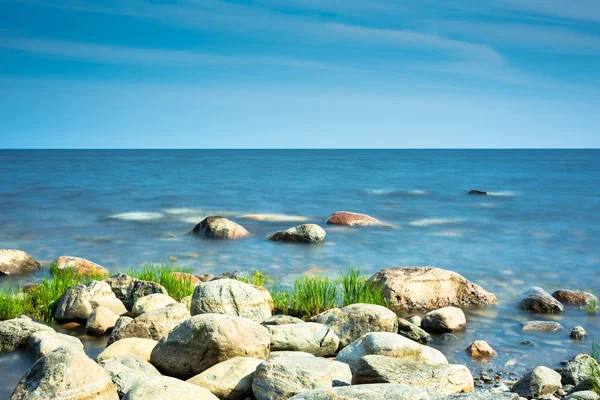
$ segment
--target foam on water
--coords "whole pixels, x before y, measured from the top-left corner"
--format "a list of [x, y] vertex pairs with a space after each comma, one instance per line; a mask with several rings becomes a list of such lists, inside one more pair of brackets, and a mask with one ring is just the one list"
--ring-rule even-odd
[[411, 195], [427, 195], [428, 193], [427, 191], [423, 190], [409, 190], [407, 193]]
[[439, 218], [425, 218], [417, 220], [411, 222], [408, 224], [412, 226], [423, 227], [438, 225], [441, 225], [458, 223], [464, 221], [464, 219]]
[[168, 208], [168, 209], [161, 210], [166, 214], [177, 215], [196, 214], [200, 212], [201, 211], [197, 209], [187, 208]]
[[125, 213], [115, 214], [107, 217], [107, 219], [121, 220], [126, 221], [147, 221], [159, 219], [165, 216], [161, 213], [157, 212], [127, 212]]
[[253, 220], [258, 221], [266, 221], [287, 222], [305, 222], [310, 219], [307, 217], [295, 215], [275, 214], [246, 214], [239, 217], [239, 219]]

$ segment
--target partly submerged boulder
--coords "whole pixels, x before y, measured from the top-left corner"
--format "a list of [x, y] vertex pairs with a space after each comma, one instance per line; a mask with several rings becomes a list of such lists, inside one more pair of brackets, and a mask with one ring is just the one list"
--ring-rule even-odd
[[0, 275], [16, 275], [32, 273], [41, 269], [42, 265], [32, 256], [21, 250], [9, 249], [0, 249]]
[[360, 226], [379, 225], [382, 223], [380, 221], [370, 216], [363, 214], [351, 212], [342, 211], [338, 211], [331, 214], [326, 220], [326, 224], [342, 225], [353, 226]]
[[428, 312], [423, 318], [422, 323], [423, 328], [427, 331], [441, 333], [449, 333], [459, 331], [465, 329], [467, 323], [465, 314], [460, 308], [454, 307], [445, 307]]
[[191, 234], [198, 236], [220, 239], [238, 239], [249, 235], [249, 232], [245, 228], [238, 224], [223, 217], [217, 216], [211, 216], [206, 218], [196, 225], [190, 233]]
[[564, 307], [561, 303], [540, 287], [534, 286], [529, 288], [523, 293], [519, 297], [516, 302], [517, 307], [527, 311], [532, 311], [540, 313], [560, 313], [564, 311]]
[[474, 342], [465, 350], [469, 355], [476, 358], [487, 358], [495, 356], [498, 353], [485, 341], [479, 340]]
[[564, 328], [560, 323], [553, 321], [527, 321], [521, 323], [522, 327], [522, 332], [529, 333], [555, 333], [563, 330]]
[[20, 345], [24, 345], [32, 334], [39, 331], [48, 331], [54, 333], [54, 329], [48, 326], [34, 322], [29, 317], [21, 316], [10, 320], [0, 321], [0, 353], [11, 352], [17, 349]]
[[104, 277], [109, 275], [109, 271], [100, 265], [83, 258], [70, 256], [62, 256], [57, 258], [55, 262], [56, 267], [59, 272], [68, 271], [72, 272], [74, 275], [88, 277]]
[[598, 298], [593, 294], [588, 292], [567, 290], [566, 289], [562, 289], [556, 291], [552, 293], [552, 297], [556, 299], [561, 303], [565, 304], [569, 304], [586, 305], [592, 302], [598, 303]]
[[268, 236], [268, 240], [283, 242], [308, 243], [321, 243], [324, 241], [326, 234], [325, 230], [318, 225], [314, 224], [303, 224], [298, 226], [281, 231], [276, 232]]

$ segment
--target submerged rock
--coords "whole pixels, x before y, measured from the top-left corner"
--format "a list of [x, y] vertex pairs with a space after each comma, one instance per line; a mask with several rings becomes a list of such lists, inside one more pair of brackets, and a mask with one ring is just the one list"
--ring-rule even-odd
[[167, 399], [186, 400], [218, 400], [218, 398], [206, 389], [196, 385], [173, 378], [164, 376], [160, 376], [149, 379], [139, 380], [123, 398], [123, 400], [163, 400]]
[[548, 367], [540, 366], [535, 368], [524, 376], [512, 387], [511, 391], [518, 394], [519, 396], [529, 398], [537, 398], [546, 395], [553, 394], [558, 390], [562, 388], [561, 379], [561, 375]]
[[159, 371], [149, 363], [139, 357], [132, 355], [123, 355], [105, 360], [99, 362], [99, 365], [107, 372], [117, 389], [119, 396], [124, 396], [137, 382], [141, 380], [160, 376]]
[[326, 232], [319, 225], [313, 224], [304, 224], [282, 231], [275, 232], [267, 237], [269, 240], [285, 242], [308, 243], [321, 243], [325, 240]]
[[496, 304], [497, 300], [495, 295], [486, 291], [479, 286], [469, 281], [455, 272], [431, 267], [395, 267], [381, 270], [371, 277], [371, 281], [381, 285], [388, 300], [395, 310], [403, 310], [422, 309], [426, 310], [451, 306], [458, 307], [472, 305], [483, 305]]
[[332, 329], [322, 324], [311, 322], [306, 323], [283, 325], [267, 325], [270, 335], [271, 350], [276, 351], [300, 351], [310, 353], [317, 356], [329, 356], [334, 355], [338, 348], [339, 344], [339, 339]]
[[422, 325], [425, 330], [432, 332], [447, 333], [459, 331], [465, 329], [467, 321], [464, 313], [461, 309], [454, 307], [444, 307], [427, 313], [423, 318]]
[[528, 321], [521, 323], [522, 327], [522, 332], [533, 333], [555, 333], [564, 329], [564, 328], [560, 323], [551, 321]]
[[[427, 344], [433, 341], [431, 335], [424, 330], [409, 321], [402, 318], [398, 318], [398, 334], [399, 334], [412, 340], [422, 344]], [[419, 320], [420, 323], [420, 317]]]
[[59, 272], [70, 271], [75, 275], [88, 277], [99, 276], [104, 277], [109, 275], [109, 271], [105, 268], [95, 263], [83, 258], [68, 256], [61, 256], [54, 262]]
[[265, 360], [247, 357], [234, 357], [211, 367], [203, 372], [187, 380], [188, 382], [205, 388], [222, 400], [243, 400], [253, 397], [252, 390], [252, 385], [256, 369]]
[[529, 288], [522, 294], [518, 297], [516, 304], [521, 309], [529, 311], [534, 311], [540, 313], [560, 313], [564, 311], [564, 306], [558, 301], [543, 289], [540, 287], [535, 286]]
[[470, 356], [478, 358], [488, 358], [497, 355], [497, 352], [485, 341], [475, 341], [465, 350]]
[[223, 217], [217, 216], [211, 216], [206, 218], [196, 225], [190, 233], [191, 234], [198, 236], [220, 239], [238, 239], [249, 235], [248, 231], [240, 225]]
[[470, 195], [488, 195], [488, 192], [477, 190], [471, 190], [467, 193]]
[[355, 226], [360, 226], [379, 225], [382, 223], [380, 221], [368, 215], [351, 212], [342, 211], [338, 211], [331, 214], [327, 219], [325, 223], [328, 224], [340, 225]]
[[569, 304], [576, 304], [585, 305], [593, 301], [598, 302], [598, 298], [590, 292], [575, 291], [563, 289], [562, 290], [558, 290], [552, 293], [552, 298], [553, 297], [562, 303]]
[[358, 385], [335, 387], [327, 389], [319, 389], [303, 392], [292, 397], [290, 400], [423, 400], [430, 399], [429, 395], [424, 389], [401, 384], [370, 384], [368, 385]]
[[571, 338], [575, 340], [582, 340], [586, 338], [587, 337], [587, 333], [584, 328], [580, 326], [576, 326], [572, 331], [570, 335]]
[[16, 275], [32, 273], [41, 269], [42, 265], [32, 256], [21, 250], [7, 249], [0, 249], [0, 276], [5, 275]]

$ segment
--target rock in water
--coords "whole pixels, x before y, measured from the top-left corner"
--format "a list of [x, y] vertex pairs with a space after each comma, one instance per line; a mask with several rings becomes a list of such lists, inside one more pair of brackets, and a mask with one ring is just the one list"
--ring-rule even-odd
[[119, 397], [115, 386], [106, 372], [92, 360], [88, 358], [84, 352], [68, 347], [59, 347], [44, 357], [40, 358], [20, 381], [12, 395], [11, 400], [45, 400], [50, 399], [73, 400], [118, 400]]
[[571, 338], [575, 340], [582, 340], [586, 338], [587, 336], [587, 334], [584, 328], [580, 326], [576, 326], [572, 331], [570, 335]]
[[109, 271], [105, 268], [95, 263], [83, 258], [68, 256], [60, 256], [55, 262], [57, 268], [59, 272], [67, 271], [71, 271], [74, 275], [87, 277], [100, 276], [103, 278], [109, 275]]
[[33, 322], [29, 317], [23, 316], [10, 320], [0, 321], [0, 353], [11, 352], [17, 349], [17, 346], [24, 345], [32, 334], [39, 331], [47, 331], [53, 333], [55, 332], [51, 327], [41, 324]]
[[212, 313], [243, 317], [250, 319], [256, 322], [261, 322], [270, 317], [271, 317], [271, 310], [267, 299], [254, 286], [232, 279], [218, 279], [196, 286], [193, 294], [191, 308], [191, 314], [194, 315]]
[[167, 399], [182, 400], [218, 400], [218, 397], [215, 396], [206, 389], [196, 385], [176, 379], [164, 376], [152, 377], [151, 379], [139, 380], [123, 398], [123, 400], [163, 400]]
[[352, 375], [347, 364], [318, 357], [292, 357], [278, 357], [264, 362], [257, 368], [253, 383], [253, 393], [257, 400], [282, 400], [287, 399], [299, 393], [309, 390], [330, 388], [336, 386], [350, 385], [352, 379]]
[[455, 272], [431, 267], [395, 267], [381, 270], [371, 277], [371, 281], [381, 285], [385, 294], [393, 309], [405, 311], [416, 309], [427, 310], [451, 306], [458, 307], [472, 305], [483, 305], [496, 304], [497, 300], [495, 295], [486, 291], [479, 286], [469, 281]]
[[461, 309], [454, 307], [445, 307], [432, 311], [431, 311], [424, 316], [422, 323], [423, 328], [428, 331], [442, 333], [447, 333], [459, 331], [465, 329], [466, 325], [466, 318], [464, 313]]
[[290, 400], [421, 400], [430, 399], [429, 395], [425, 390], [407, 385], [399, 384], [371, 384], [367, 385], [358, 385], [335, 387], [328, 389], [319, 389], [303, 392], [292, 397]]
[[229, 360], [222, 362], [187, 380], [188, 382], [205, 388], [222, 400], [244, 400], [253, 396], [252, 391], [252, 384], [256, 369], [264, 360], [246, 357], [236, 357]]
[[268, 239], [274, 241], [288, 242], [305, 243], [321, 243], [325, 240], [326, 232], [319, 225], [313, 224], [304, 224], [282, 231], [276, 232], [268, 236]]
[[564, 311], [564, 306], [542, 288], [534, 286], [527, 289], [518, 299], [516, 303], [517, 307], [529, 311], [533, 311], [541, 313], [560, 313]]
[[558, 390], [562, 388], [561, 379], [561, 375], [552, 369], [542, 366], [538, 366], [524, 376], [512, 387], [511, 391], [518, 394], [519, 396], [529, 398], [536, 398], [555, 393]]
[[495, 356], [497, 353], [487, 342], [483, 341], [474, 341], [466, 350], [466, 352], [473, 357], [480, 358], [487, 358]]
[[379, 225], [382, 223], [380, 221], [370, 216], [363, 214], [356, 213], [343, 211], [339, 211], [331, 214], [327, 219], [326, 224], [342, 225], [353, 226], [360, 226]]
[[140, 380], [160, 376], [160, 374], [156, 368], [146, 361], [134, 355], [124, 355], [102, 361], [98, 363], [108, 374], [117, 388], [119, 396], [123, 396]]
[[598, 302], [598, 298], [591, 293], [587, 292], [576, 291], [566, 290], [558, 290], [552, 293], [552, 298], [553, 297], [562, 303], [569, 304], [576, 304], [585, 305], [593, 301]]
[[470, 195], [488, 195], [488, 193], [484, 191], [476, 190], [471, 190], [467, 193]]
[[191, 234], [198, 236], [220, 239], [238, 239], [249, 235], [248, 231], [240, 225], [223, 217], [217, 216], [210, 216], [198, 223], [190, 233]]
[[[428, 333], [418, 326], [417, 326], [409, 321], [402, 318], [398, 318], [398, 334], [408, 338], [409, 339], [422, 344], [427, 344], [433, 341], [432, 337]], [[422, 320], [419, 318], [419, 323]]]
[[316, 322], [326, 325], [333, 330], [340, 339], [340, 349], [345, 347], [365, 334], [371, 332], [397, 332], [398, 323], [396, 314], [390, 310], [382, 306], [369, 304], [354, 304], [339, 308], [334, 308], [317, 315], [310, 320]]
[[166, 305], [177, 303], [177, 301], [169, 296], [161, 293], [154, 293], [137, 299], [132, 308], [131, 314], [134, 318], [138, 316], [147, 312], [159, 309], [168, 306]]
[[188, 379], [219, 363], [235, 357], [251, 357], [265, 360], [269, 356], [270, 336], [268, 330], [261, 325], [248, 319], [217, 314], [202, 314], [190, 318], [182, 322], [166, 336], [162, 338], [152, 352], [151, 363], [164, 373], [171, 376]]
[[564, 328], [560, 323], [551, 321], [527, 321], [521, 323], [522, 327], [522, 332], [531, 333], [555, 333], [564, 329]]
[[339, 337], [326, 325], [310, 322], [308, 323], [283, 325], [267, 325], [270, 334], [271, 342], [271, 350], [276, 351], [300, 351], [309, 353], [318, 356], [331, 356], [335, 354], [339, 345]]
[[18, 275], [36, 272], [42, 268], [42, 266], [36, 259], [25, 252], [20, 250], [8, 249], [0, 249], [0, 275]]

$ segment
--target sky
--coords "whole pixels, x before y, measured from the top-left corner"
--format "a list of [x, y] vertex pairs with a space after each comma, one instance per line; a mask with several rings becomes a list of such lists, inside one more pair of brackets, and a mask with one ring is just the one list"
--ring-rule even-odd
[[596, 0], [401, 0], [96, 0], [0, 0], [0, 148], [600, 148], [600, 1]]

